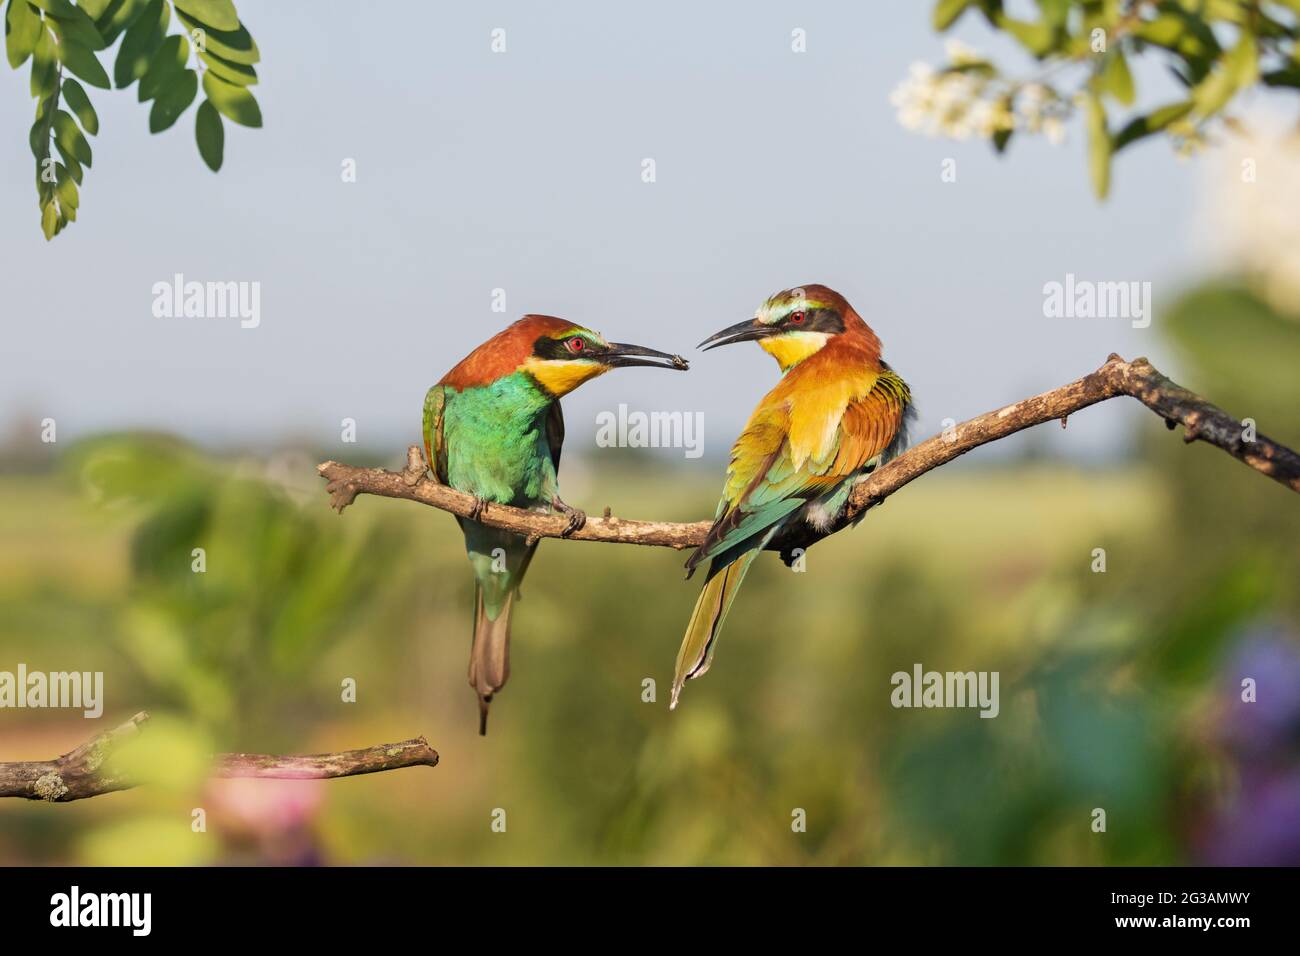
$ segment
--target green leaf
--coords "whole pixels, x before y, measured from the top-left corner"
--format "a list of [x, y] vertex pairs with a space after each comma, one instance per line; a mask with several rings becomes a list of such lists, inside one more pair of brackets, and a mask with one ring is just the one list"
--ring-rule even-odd
[[81, 205], [81, 195], [77, 190], [77, 185], [68, 175], [68, 171], [60, 164], [55, 164], [55, 175], [57, 179], [55, 189], [55, 199], [59, 200], [59, 218], [68, 222], [77, 222], [77, 207]]
[[1099, 91], [1110, 95], [1118, 102], [1126, 106], [1132, 105], [1135, 99], [1135, 86], [1123, 50], [1116, 46], [1106, 58], [1105, 64], [1099, 76]]
[[42, 29], [33, 53], [33, 61], [31, 70], [30, 89], [32, 97], [44, 97], [54, 93], [57, 86], [57, 47], [51, 34], [47, 29]]
[[1214, 59], [1221, 53], [1221, 49], [1212, 31], [1202, 20], [1170, 4], [1161, 4], [1162, 12], [1152, 20], [1143, 23], [1133, 31], [1134, 36], [1145, 41], [1177, 52], [1184, 57]]
[[1216, 113], [1229, 101], [1236, 91], [1233, 73], [1226, 68], [1214, 72], [1193, 88], [1192, 93], [1196, 109], [1201, 116], [1208, 117]]
[[71, 18], [77, 15], [77, 10], [70, 0], [29, 0], [33, 6], [37, 7], [51, 15]]
[[1171, 123], [1187, 115], [1192, 109], [1194, 105], [1192, 101], [1188, 100], [1166, 105], [1147, 114], [1135, 117], [1114, 136], [1113, 150], [1117, 151], [1131, 143], [1163, 130]]
[[150, 112], [149, 123], [150, 133], [156, 133], [166, 129], [173, 125], [179, 117], [195, 98], [198, 87], [198, 76], [194, 70], [186, 69], [180, 75], [169, 82], [156, 98]]
[[112, 0], [107, 9], [96, 21], [96, 27], [107, 45], [111, 45], [121, 33], [127, 29], [146, 8], [149, 0]]
[[48, 131], [41, 115], [38, 115], [29, 132], [29, 146], [35, 158], [38, 162], [48, 155]]
[[50, 15], [47, 19], [51, 27], [55, 30], [61, 41], [65, 39], [73, 39], [89, 50], [103, 50], [107, 45], [96, 28], [94, 21], [81, 8], [72, 8], [72, 14]]
[[141, 103], [158, 96], [184, 69], [189, 59], [189, 43], [183, 35], [175, 34], [166, 37], [153, 56], [148, 69], [141, 79], [138, 89], [138, 98]]
[[212, 171], [219, 171], [223, 161], [224, 129], [219, 113], [209, 100], [205, 99], [198, 109], [196, 119], [196, 139], [201, 157]]
[[258, 81], [256, 71], [252, 66], [228, 61], [211, 53], [200, 52], [199, 57], [217, 76], [235, 85], [244, 86], [255, 85]]
[[1086, 113], [1086, 126], [1088, 134], [1088, 162], [1090, 176], [1094, 192], [1098, 199], [1105, 199], [1108, 195], [1110, 180], [1110, 164], [1112, 152], [1112, 145], [1107, 126], [1105, 110], [1100, 98], [1096, 93], [1085, 93]]
[[[242, 24], [235, 31], [223, 31], [212, 28], [188, 16], [178, 8], [177, 13], [178, 18], [191, 32], [190, 37], [196, 48], [216, 54], [231, 62], [246, 64], [254, 64], [260, 60], [260, 54], [254, 40]], [[194, 31], [201, 31], [197, 37]]]
[[1212, 65], [1223, 51], [1207, 22], [1167, 0], [1158, 7], [1162, 12], [1154, 20], [1144, 23], [1134, 31], [1133, 36], [1143, 41], [1164, 47], [1178, 54], [1182, 62], [1169, 65], [1174, 74], [1188, 87], [1201, 83], [1210, 73]]
[[113, 0], [78, 0], [78, 6], [93, 19], [97, 19], [101, 17], [110, 5]]
[[1283, 86], [1295, 88], [1300, 88], [1300, 66], [1271, 71], [1262, 75], [1262, 82], [1269, 87], [1276, 87]]
[[57, 230], [58, 224], [58, 219], [57, 210], [54, 203], [51, 201], [45, 204], [42, 210], [42, 216], [41, 223], [42, 231], [47, 241], [51, 240]]
[[59, 143], [55, 142], [55, 146], [65, 166], [74, 180], [79, 184], [83, 181], [83, 172], [81, 164]]
[[1037, 58], [1042, 58], [1052, 51], [1055, 45], [1056, 33], [1048, 23], [1023, 21], [1000, 15], [996, 21], [998, 26], [1016, 39]]
[[1239, 89], [1250, 86], [1258, 80], [1259, 76], [1258, 46], [1255, 36], [1248, 32], [1243, 32], [1237, 45], [1227, 59], [1227, 64], [1233, 71]]
[[79, 205], [79, 194], [75, 182], [64, 165], [57, 162], [55, 166], [56, 184], [55, 194], [58, 198], [61, 206], [66, 206], [76, 209]]
[[201, 23], [222, 31], [236, 31], [239, 27], [239, 19], [234, 4], [229, 0], [173, 0], [175, 7]]
[[82, 127], [86, 132], [94, 135], [98, 133], [99, 125], [97, 115], [87, 95], [81, 85], [71, 78], [65, 78], [62, 85], [62, 93], [64, 101], [76, 116]]
[[70, 114], [62, 110], [58, 110], [54, 117], [53, 125], [56, 143], [60, 144], [66, 149], [83, 165], [89, 168], [92, 164], [92, 155], [91, 148]]
[[939, 32], [946, 31], [971, 4], [972, 0], [937, 0], [932, 15], [932, 21], [934, 29]]
[[7, 8], [5, 28], [6, 40], [6, 53], [10, 66], [15, 69], [19, 68], [34, 51], [42, 29], [40, 17], [31, 8], [26, 0], [10, 0]]
[[203, 78], [203, 86], [205, 93], [215, 108], [228, 118], [241, 125], [256, 128], [262, 126], [262, 118], [259, 107], [255, 99], [247, 89], [226, 82], [215, 76], [212, 71], [206, 71]]
[[119, 48], [114, 70], [115, 86], [123, 89], [142, 77], [148, 70], [152, 57], [162, 42], [169, 20], [170, 7], [161, 0], [150, 0], [149, 5], [128, 28]]
[[29, 132], [29, 145], [34, 156], [39, 162], [49, 155], [50, 131], [48, 116], [56, 107], [56, 97], [52, 95], [38, 102], [35, 120]]
[[65, 36], [59, 48], [63, 64], [69, 71], [93, 86], [105, 89], [112, 89], [109, 77], [95, 55], [88, 49], [76, 41]]
[[1237, 45], [1223, 59], [1221, 66], [1198, 84], [1191, 93], [1197, 113], [1203, 117], [1212, 116], [1222, 109], [1240, 89], [1250, 86], [1258, 76], [1258, 55], [1254, 35], [1243, 31]]
[[1066, 25], [1072, 0], [1038, 0], [1038, 5], [1043, 14], [1044, 22], [1052, 29], [1060, 29]]

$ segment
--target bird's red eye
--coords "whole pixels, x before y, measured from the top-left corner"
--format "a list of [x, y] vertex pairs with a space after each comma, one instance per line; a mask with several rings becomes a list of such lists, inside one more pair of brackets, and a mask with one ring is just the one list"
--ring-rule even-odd
[[574, 354], [582, 352], [585, 347], [585, 341], [581, 338], [576, 336], [569, 339], [566, 344], [569, 351]]
[[796, 325], [801, 324], [805, 321], [805, 311], [797, 311], [791, 314], [790, 319], [791, 322]]

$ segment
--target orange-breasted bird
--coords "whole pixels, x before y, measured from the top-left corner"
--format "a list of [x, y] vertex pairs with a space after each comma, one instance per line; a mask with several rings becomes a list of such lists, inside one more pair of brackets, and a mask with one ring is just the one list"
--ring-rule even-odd
[[701, 563], [709, 561], [708, 573], [677, 656], [670, 707], [676, 707], [684, 681], [704, 675], [711, 663], [719, 632], [752, 560], [766, 547], [777, 548], [788, 566], [797, 553], [836, 530], [853, 485], [906, 447], [908, 422], [914, 417], [909, 386], [881, 358], [881, 341], [843, 296], [823, 285], [814, 284], [778, 292], [758, 309], [754, 318], [720, 331], [699, 345], [706, 350], [735, 342], [754, 341], [776, 359], [784, 376], [760, 402], [732, 449], [723, 492], [711, 530], [687, 562], [688, 578]]
[[[478, 498], [476, 516], [489, 501], [544, 512], [562, 512], [570, 516], [570, 532], [581, 526], [585, 516], [560, 500], [557, 475], [565, 429], [558, 399], [583, 383], [616, 367], [641, 366], [686, 369], [688, 364], [677, 356], [634, 345], [609, 343], [597, 332], [553, 316], [528, 314], [475, 349], [426, 393], [422, 429], [427, 460], [438, 481]], [[476, 580], [475, 619], [468, 677], [480, 700], [480, 733], [485, 733], [489, 704], [508, 679], [511, 606], [537, 546], [516, 534], [458, 517]]]

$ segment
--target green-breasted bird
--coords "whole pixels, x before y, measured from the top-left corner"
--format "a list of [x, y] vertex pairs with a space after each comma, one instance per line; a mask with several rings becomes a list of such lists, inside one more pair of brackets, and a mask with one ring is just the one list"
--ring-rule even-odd
[[[599, 333], [556, 317], [529, 314], [479, 346], [429, 390], [424, 403], [423, 430], [426, 455], [437, 480], [486, 502], [570, 515], [570, 530], [580, 527], [586, 516], [560, 501], [557, 477], [564, 427], [559, 398], [590, 379], [617, 367], [644, 366], [685, 369], [688, 364], [679, 357], [639, 346], [607, 342]], [[468, 677], [480, 701], [480, 733], [485, 733], [489, 703], [508, 678], [511, 605], [537, 546], [521, 536], [458, 517], [476, 580], [475, 622]]]
[[906, 428], [912, 413], [909, 387], [881, 358], [881, 341], [841, 295], [822, 285], [809, 285], [776, 293], [759, 308], [754, 318], [727, 328], [700, 344], [704, 350], [735, 342], [755, 341], [776, 359], [784, 376], [758, 405], [732, 449], [724, 489], [712, 528], [685, 565], [691, 574], [700, 563], [709, 561], [708, 573], [678, 654], [670, 707], [676, 706], [684, 681], [703, 675], [710, 665], [719, 631], [750, 564], [762, 549], [772, 546], [789, 565], [801, 551], [835, 530], [853, 485], [906, 446]]

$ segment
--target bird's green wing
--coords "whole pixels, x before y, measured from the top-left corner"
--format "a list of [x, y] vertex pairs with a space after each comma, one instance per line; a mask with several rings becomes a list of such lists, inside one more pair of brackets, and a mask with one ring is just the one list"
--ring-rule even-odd
[[445, 386], [436, 384], [427, 391], [424, 404], [423, 417], [423, 434], [426, 459], [435, 476], [442, 484], [447, 484], [447, 452], [443, 439], [443, 420], [446, 397]]

